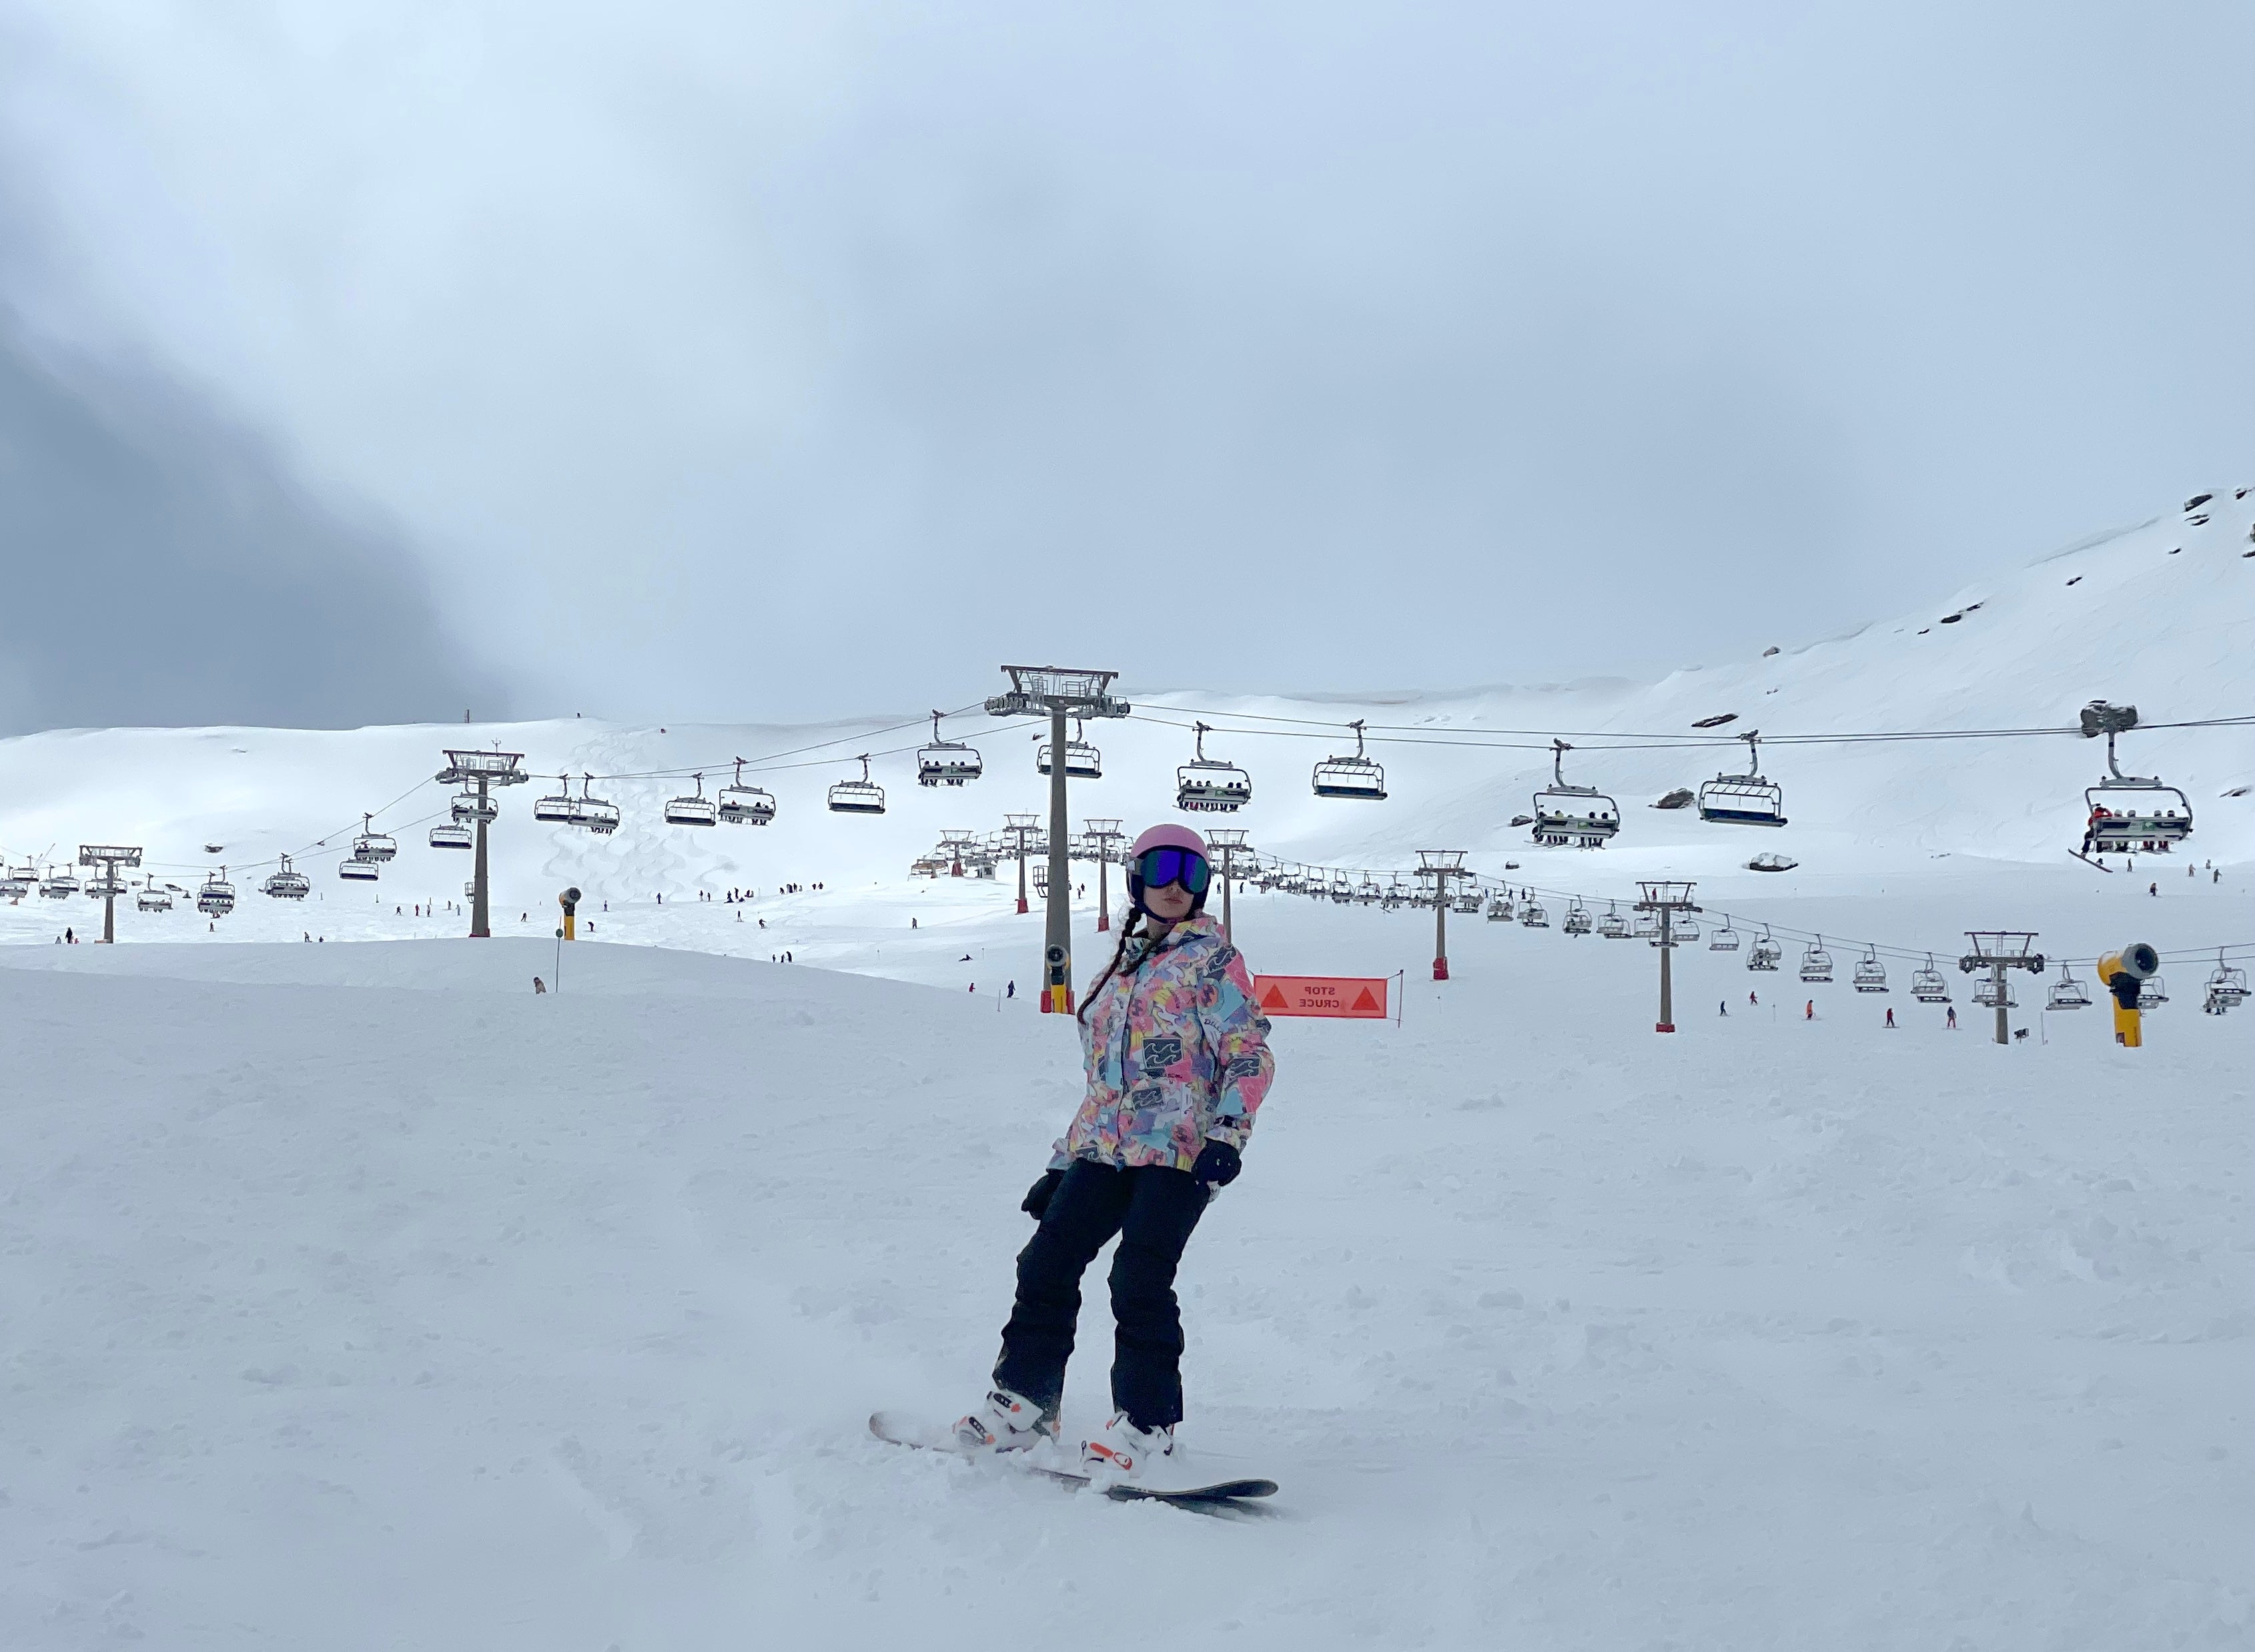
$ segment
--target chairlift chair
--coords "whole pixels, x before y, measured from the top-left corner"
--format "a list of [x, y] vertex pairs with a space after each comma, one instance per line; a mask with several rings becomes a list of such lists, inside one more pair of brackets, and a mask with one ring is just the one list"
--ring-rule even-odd
[[1935, 967], [1932, 955], [1928, 953], [1925, 966], [1913, 973], [1912, 994], [1919, 1002], [1948, 1004], [1950, 1001], [1950, 995], [1946, 979]]
[[2053, 1010], [2071, 1010], [2090, 1007], [2091, 999], [2081, 980], [2073, 974], [2066, 963], [2062, 961], [2060, 976], [2049, 984], [2046, 1009]]
[[945, 740], [941, 735], [940, 726], [944, 713], [932, 711], [933, 735], [931, 742], [919, 749], [917, 756], [917, 782], [924, 786], [946, 785], [958, 787], [980, 777], [984, 766], [980, 754], [966, 743]]
[[831, 812], [858, 815], [882, 815], [886, 812], [883, 789], [869, 779], [869, 757], [864, 754], [860, 759], [862, 771], [861, 777], [835, 783], [829, 787], [826, 795], [827, 806]]
[[1562, 740], [1554, 739], [1554, 780], [1552, 785], [1533, 794], [1533, 841], [1542, 845], [1599, 848], [1619, 830], [1619, 812], [1615, 800], [1593, 788], [1570, 784], [1563, 780], [1563, 756], [1571, 747]]
[[1366, 905], [1376, 903], [1383, 897], [1384, 889], [1373, 878], [1366, 878], [1358, 886], [1357, 897], [1359, 903]]
[[432, 825], [428, 835], [428, 847], [433, 849], [470, 850], [474, 847], [473, 828], [467, 825], [443, 822]]
[[1327, 891], [1330, 899], [1336, 903], [1345, 903], [1352, 899], [1352, 886], [1345, 873], [1333, 875], [1328, 885]]
[[[474, 789], [467, 789], [453, 798], [451, 806], [452, 821], [458, 826], [472, 826], [481, 820], [489, 825], [498, 819], [498, 801], [489, 791], [482, 799]], [[540, 814], [536, 807], [536, 819], [550, 818]]]
[[1657, 913], [1649, 910], [1636, 911], [1632, 921], [1631, 938], [1652, 940], [1658, 938], [1660, 931], [1660, 920]]
[[2139, 982], [2139, 1003], [2141, 1009], [2165, 1004], [2170, 1001], [2165, 977], [2159, 973]]
[[1592, 934], [1594, 927], [1593, 917], [1579, 899], [1576, 897], [1564, 917], [1561, 926], [1563, 933], [1570, 936], [1582, 936]]
[[[1977, 981], [1971, 995], [1976, 1006], [1992, 1009], [1999, 1007], [1998, 981], [1994, 972], [1983, 972]], [[2017, 1008], [2017, 998], [2011, 981], [2006, 978], [2002, 989], [2002, 1008]]]
[[608, 799], [596, 797], [592, 793], [592, 775], [583, 772], [581, 794], [573, 803], [573, 822], [594, 835], [608, 835], [615, 832], [622, 821], [622, 816], [619, 805]]
[[663, 818], [666, 824], [688, 826], [711, 826], [718, 824], [718, 806], [714, 800], [706, 798], [702, 792], [702, 772], [694, 775], [694, 793], [678, 796], [667, 801], [663, 812]]
[[261, 885], [262, 892], [272, 898], [301, 901], [308, 897], [311, 890], [310, 880], [292, 868], [290, 857], [285, 854], [280, 857], [280, 868], [269, 875]]
[[[578, 825], [581, 823], [577, 800], [570, 793], [568, 775], [559, 776], [559, 792], [537, 798], [532, 811], [535, 821], [552, 824]], [[474, 801], [466, 811], [463, 800], [458, 799], [455, 805], [455, 819], [463, 820], [466, 814], [474, 819], [475, 809]]]
[[1320, 798], [1384, 801], [1387, 797], [1383, 768], [1366, 756], [1363, 719], [1347, 724], [1356, 733], [1357, 750], [1352, 756], [1335, 756], [1322, 760], [1314, 766], [1311, 781], [1314, 795]]
[[1194, 759], [1178, 767], [1177, 809], [1190, 812], [1233, 812], [1250, 801], [1252, 791], [1249, 777], [1242, 769], [1223, 762], [1206, 758], [1203, 751], [1203, 735], [1210, 728], [1201, 721], [1194, 723], [1196, 745]]
[[1781, 826], [1788, 823], [1782, 811], [1782, 788], [1761, 776], [1758, 760], [1759, 730], [1751, 730], [1739, 736], [1748, 743], [1747, 772], [1736, 775], [1723, 773], [1699, 786], [1697, 808], [1702, 820], [1719, 823]]
[[2217, 967], [2205, 983], [2208, 1002], [2214, 1013], [2222, 1013], [2245, 1002], [2249, 995], [2245, 969], [2225, 963], [2223, 951], [2219, 949]]
[[1890, 990], [1884, 963], [1877, 958], [1875, 947], [1868, 947], [1865, 955], [1856, 964], [1852, 979], [1853, 989], [1858, 993], [1884, 994]]
[[396, 841], [390, 833], [375, 833], [372, 828], [372, 815], [363, 813], [363, 832], [355, 837], [353, 857], [366, 862], [383, 863], [394, 859], [398, 849]]
[[1495, 922], [1511, 922], [1514, 916], [1514, 903], [1507, 891], [1500, 891], [1488, 899], [1486, 912], [1486, 920]]
[[475, 897], [476, 887], [474, 880], [466, 881], [463, 889], [465, 899], [474, 901]]
[[1726, 915], [1721, 926], [1714, 931], [1709, 941], [1709, 951], [1726, 953], [1738, 951], [1740, 944], [1739, 935], [1732, 926]]
[[1476, 884], [1465, 883], [1451, 899], [1451, 910], [1461, 915], [1477, 915], [1481, 910], [1481, 899]]
[[1549, 919], [1546, 910], [1540, 901], [1530, 895], [1522, 906], [1520, 921], [1523, 926], [1530, 928], [1549, 928]]
[[1689, 944], [1696, 942], [1701, 938], [1701, 928], [1695, 916], [1687, 911], [1680, 911], [1675, 914], [1669, 925], [1670, 938], [1679, 944]]
[[776, 813], [775, 798], [762, 787], [746, 785], [742, 780], [744, 760], [738, 757], [735, 761], [735, 777], [731, 784], [721, 789], [718, 796], [718, 817], [722, 823], [764, 826], [772, 822]]
[[36, 882], [36, 876], [32, 868], [10, 869], [0, 875], [0, 900], [19, 900], [32, 891]]
[[152, 873], [143, 887], [137, 891], [135, 903], [137, 910], [146, 912], [159, 912], [171, 910], [173, 903], [170, 891], [157, 882]]
[[236, 903], [235, 889], [226, 876], [226, 868], [222, 865], [215, 875], [209, 875], [198, 891], [195, 903], [199, 912], [212, 917], [231, 914]]
[[65, 868], [51, 869], [40, 885], [40, 893], [43, 898], [65, 899], [78, 892], [79, 883], [74, 875]]
[[[1076, 717], [1074, 735], [1066, 742], [1065, 771], [1069, 779], [1099, 779], [1102, 777], [1101, 751], [1081, 737], [1084, 731], [1084, 721]], [[1037, 773], [1045, 777], [1050, 774], [1053, 757], [1052, 742], [1044, 738], [1037, 747]]]
[[1630, 921], [1619, 912], [1616, 903], [1609, 903], [1608, 912], [1597, 921], [1597, 932], [1601, 938], [1613, 939], [1625, 939], [1632, 937]]
[[2084, 853], [2094, 854], [2140, 852], [2164, 853], [2189, 835], [2193, 828], [2192, 809], [2184, 793], [2154, 777], [2122, 775], [2117, 761], [2115, 742], [2118, 734], [2137, 726], [2135, 706], [2114, 706], [2095, 699], [2080, 714], [2084, 736], [2105, 735], [2108, 775], [2085, 791], [2087, 819]]
[[1831, 957], [1823, 948], [1821, 935], [1805, 950], [1800, 967], [1800, 978], [1803, 982], [1829, 983], [1833, 980]]
[[338, 862], [338, 875], [341, 880], [375, 882], [380, 879], [380, 868], [376, 862], [347, 855]]
[[1749, 951], [1746, 967], [1753, 972], [1776, 973], [1781, 962], [1781, 947], [1770, 938], [1768, 926], [1765, 924]]

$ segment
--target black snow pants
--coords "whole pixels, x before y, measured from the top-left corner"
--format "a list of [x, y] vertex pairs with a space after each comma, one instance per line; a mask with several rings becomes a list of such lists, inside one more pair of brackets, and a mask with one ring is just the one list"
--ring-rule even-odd
[[1117, 1330], [1111, 1382], [1113, 1406], [1142, 1429], [1173, 1425], [1184, 1417], [1179, 1362], [1184, 1346], [1174, 1281], [1182, 1252], [1208, 1200], [1208, 1190], [1184, 1170], [1156, 1166], [1120, 1169], [1087, 1160], [1075, 1160], [1065, 1171], [1033, 1238], [1018, 1256], [1016, 1296], [994, 1380], [1053, 1414], [1060, 1399], [1081, 1304], [1080, 1280], [1088, 1264], [1115, 1234], [1120, 1238], [1108, 1281]]

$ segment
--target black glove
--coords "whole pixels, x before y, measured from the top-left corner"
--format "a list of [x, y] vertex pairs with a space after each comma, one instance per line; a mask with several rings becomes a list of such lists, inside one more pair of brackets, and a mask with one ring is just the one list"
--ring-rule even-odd
[[1050, 1169], [1034, 1183], [1022, 1203], [1022, 1209], [1038, 1222], [1043, 1216], [1064, 1177], [1063, 1170]]
[[1241, 1157], [1238, 1149], [1226, 1142], [1215, 1139], [1207, 1139], [1191, 1170], [1193, 1179], [1202, 1185], [1215, 1187], [1226, 1186], [1236, 1178], [1241, 1169]]

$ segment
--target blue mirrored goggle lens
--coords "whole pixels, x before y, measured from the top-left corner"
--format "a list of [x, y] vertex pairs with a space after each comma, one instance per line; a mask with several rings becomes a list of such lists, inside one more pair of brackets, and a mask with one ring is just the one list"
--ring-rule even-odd
[[1163, 847], [1147, 851], [1139, 862], [1140, 880], [1146, 888], [1162, 888], [1178, 882], [1193, 896], [1205, 893], [1211, 876], [1209, 865], [1202, 856], [1181, 848]]

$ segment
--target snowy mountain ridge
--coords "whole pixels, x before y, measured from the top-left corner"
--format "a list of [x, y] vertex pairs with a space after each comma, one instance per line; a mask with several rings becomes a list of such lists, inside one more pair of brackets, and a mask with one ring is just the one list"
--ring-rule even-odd
[[[1253, 776], [1254, 802], [1233, 818], [1259, 849], [1326, 864], [1411, 865], [1418, 847], [1465, 847], [1485, 870], [1519, 860], [1532, 881], [1669, 873], [1712, 877], [1769, 848], [1830, 872], [1908, 871], [1941, 854], [2051, 864], [2076, 840], [2104, 749], [2073, 737], [1794, 745], [1778, 736], [2068, 726], [2088, 699], [2137, 704], [2149, 723], [2231, 715], [2255, 706], [2255, 505], [2242, 490], [2072, 548], [1847, 636], [1634, 684], [1608, 678], [1548, 687], [1294, 698], [1149, 691], [1123, 677], [1136, 718], [1089, 727], [1104, 753], [1104, 778], [1073, 787], [1075, 817], [1171, 818], [1175, 766], [1191, 757], [1193, 716], [1216, 724], [1206, 748]], [[218, 861], [242, 869], [287, 853], [327, 881], [365, 810], [404, 844], [384, 886], [440, 899], [467, 873], [468, 855], [424, 847], [428, 822], [446, 819], [446, 791], [429, 780], [446, 746], [495, 744], [524, 751], [536, 783], [506, 793], [493, 845], [499, 885], [566, 881], [645, 894], [798, 882], [891, 882], [946, 829], [995, 830], [1006, 812], [1046, 809], [1029, 730], [972, 714], [947, 726], [985, 752], [986, 777], [962, 789], [915, 785], [913, 718], [840, 719], [818, 725], [617, 725], [589, 720], [370, 728], [349, 731], [202, 728], [58, 731], [0, 741], [0, 848], [13, 864], [67, 856], [80, 841], [139, 842], [173, 880]], [[2255, 859], [2255, 799], [2227, 795], [2255, 782], [2255, 747], [2237, 728], [2159, 729], [2124, 737], [2123, 768], [2182, 787], [2196, 812], [2193, 860]], [[1605, 852], [1535, 849], [1510, 821], [1549, 774], [1550, 732], [1571, 741], [1565, 777], [1618, 798], [1626, 826]], [[1722, 826], [1648, 806], [1668, 791], [1743, 765], [1745, 729], [1762, 731], [1762, 770], [1784, 788], [1788, 826], [1767, 832]], [[664, 798], [691, 788], [680, 771], [701, 765], [708, 794], [729, 779], [731, 758], [794, 750], [831, 743], [747, 776], [776, 792], [780, 812], [771, 827], [677, 828], [659, 819]], [[1352, 715], [1367, 717], [1391, 796], [1380, 805], [1314, 798], [1307, 777], [1317, 758], [1352, 749]], [[530, 819], [530, 798], [585, 771], [625, 812], [620, 831], [605, 839]], [[856, 775], [864, 748], [889, 805], [882, 819], [847, 818], [825, 810], [824, 787]], [[1723, 716], [1708, 749], [1654, 749], [1643, 736], [1702, 738], [1694, 724]]]

